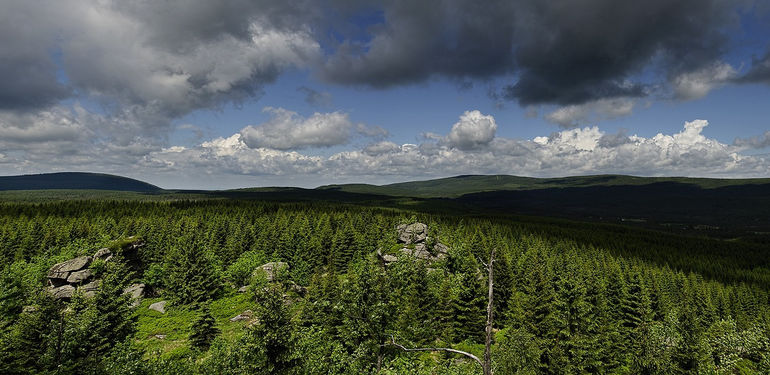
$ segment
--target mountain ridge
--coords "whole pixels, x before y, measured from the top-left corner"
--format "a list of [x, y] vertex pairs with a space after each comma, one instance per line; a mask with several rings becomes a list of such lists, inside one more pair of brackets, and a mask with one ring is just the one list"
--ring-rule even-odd
[[53, 173], [31, 174], [7, 176], [0, 176], [0, 191], [19, 190], [70, 190], [72, 189], [93, 190], [126, 191], [131, 192], [161, 192], [164, 190], [159, 187], [136, 179], [115, 175], [101, 173], [81, 172], [57, 172]]
[[457, 198], [463, 195], [496, 191], [513, 191], [602, 186], [637, 186], [650, 185], [658, 183], [672, 183], [692, 185], [704, 189], [711, 189], [739, 185], [761, 185], [770, 184], [770, 178], [736, 179], [703, 178], [683, 177], [644, 177], [625, 175], [603, 174], [599, 175], [571, 176], [551, 178], [542, 178], [507, 175], [462, 175], [444, 178], [396, 183], [383, 185], [361, 184], [339, 184], [319, 186], [318, 190], [335, 190], [353, 193], [377, 194], [395, 196], [426, 198]]

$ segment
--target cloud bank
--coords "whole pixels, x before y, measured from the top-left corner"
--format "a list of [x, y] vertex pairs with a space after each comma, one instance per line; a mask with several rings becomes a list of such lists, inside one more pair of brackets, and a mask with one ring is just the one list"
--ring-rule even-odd
[[[146, 145], [139, 140], [119, 145], [111, 143], [93, 143], [85, 149], [77, 143], [83, 129], [79, 121], [93, 121], [91, 117], [70, 113], [70, 133], [48, 138], [36, 138], [35, 150], [4, 148], [0, 168], [62, 170], [86, 167], [103, 171], [130, 171], [133, 175], [164, 176], [204, 175], [214, 178], [233, 176], [268, 178], [286, 176], [299, 184], [309, 186], [342, 181], [359, 181], [386, 182], [398, 179], [432, 178], [463, 174], [507, 174], [546, 177], [585, 174], [616, 173], [651, 176], [676, 175], [711, 177], [764, 177], [770, 173], [770, 161], [766, 156], [741, 154], [745, 149], [767, 147], [768, 135], [737, 139], [733, 144], [726, 144], [705, 136], [702, 131], [709, 125], [705, 119], [686, 122], [680, 132], [649, 137], [605, 132], [596, 127], [571, 128], [530, 139], [516, 139], [495, 136], [496, 122], [493, 117], [474, 110], [464, 112], [452, 126], [447, 126], [448, 134], [428, 136], [419, 144], [399, 144], [386, 140], [378, 140], [359, 148], [350, 145], [350, 138], [356, 135], [367, 139], [360, 129], [373, 127], [352, 123], [344, 112], [318, 113], [306, 118], [281, 108], [266, 108], [274, 116], [266, 123], [248, 127], [228, 137], [218, 137], [191, 147]], [[28, 131], [10, 128], [0, 120], [0, 135], [29, 138], [35, 129], [49, 126], [50, 117], [32, 117]], [[328, 146], [344, 147], [348, 149], [327, 154], [312, 150]], [[6, 147], [4, 136], [0, 146]]]
[[[534, 176], [555, 176], [606, 173], [622, 173], [652, 176], [675, 174], [694, 176], [719, 177], [727, 175], [749, 177], [766, 176], [770, 169], [770, 164], [765, 157], [740, 155], [740, 146], [728, 145], [702, 135], [709, 122], [702, 119], [684, 123], [683, 130], [675, 134], [658, 134], [650, 138], [621, 133], [608, 134], [595, 127], [569, 129], [529, 140], [494, 137], [490, 139], [472, 126], [487, 130], [495, 120], [476, 111], [468, 111], [463, 114], [447, 136], [439, 139], [429, 139], [420, 144], [398, 144], [387, 141], [376, 142], [358, 150], [343, 151], [325, 157], [265, 148], [251, 148], [239, 133], [227, 138], [219, 138], [192, 148], [167, 149], [151, 153], [143, 162], [179, 171], [194, 167], [212, 173], [223, 170], [246, 175], [267, 175], [298, 174], [325, 181], [362, 179], [368, 177], [427, 178], [461, 174], [508, 174]], [[468, 135], [461, 141], [454, 143], [452, 133]], [[466, 134], [456, 129], [471, 125]]]

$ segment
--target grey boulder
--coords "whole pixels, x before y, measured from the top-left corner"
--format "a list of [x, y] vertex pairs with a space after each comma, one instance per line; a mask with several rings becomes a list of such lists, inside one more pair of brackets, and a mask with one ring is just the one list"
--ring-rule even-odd
[[84, 296], [87, 297], [91, 297], [95, 296], [99, 289], [100, 284], [100, 280], [95, 280], [83, 285], [77, 289], [83, 291]]
[[88, 256], [83, 256], [75, 258], [56, 264], [49, 269], [47, 276], [50, 279], [55, 279], [66, 280], [68, 277], [70, 272], [77, 271], [81, 270], [87, 267], [90, 263], [92, 259]]
[[52, 289], [51, 287], [50, 292], [55, 299], [70, 299], [75, 291], [75, 287], [68, 285], [63, 285]]
[[150, 305], [148, 308], [151, 310], [157, 311], [161, 313], [165, 313], [165, 307], [167, 303], [167, 301], [160, 301]]
[[124, 288], [124, 294], [130, 295], [131, 299], [131, 306], [134, 307], [138, 306], [142, 300], [140, 299], [144, 297], [145, 284], [141, 283], [136, 283], [138, 284], [133, 284], [128, 287]]
[[250, 320], [253, 316], [253, 312], [251, 310], [247, 310], [234, 317], [229, 319], [232, 322], [234, 322], [246, 320]]
[[89, 279], [93, 274], [90, 269], [83, 269], [83, 270], [71, 272], [67, 278], [66, 281], [71, 284], [78, 284]]

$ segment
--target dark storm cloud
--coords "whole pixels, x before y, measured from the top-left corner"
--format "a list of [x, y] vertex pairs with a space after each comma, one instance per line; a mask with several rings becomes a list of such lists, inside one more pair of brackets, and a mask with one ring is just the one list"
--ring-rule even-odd
[[458, 0], [437, 0], [433, 1], [394, 1], [383, 4], [385, 23], [370, 29], [372, 40], [367, 44], [345, 41], [327, 63], [321, 76], [333, 82], [382, 88], [394, 85], [423, 81], [434, 76], [457, 78], [486, 78], [508, 73], [516, 73], [518, 80], [502, 90], [502, 95], [525, 104], [555, 103], [560, 104], [575, 104], [608, 97], [646, 95], [645, 82], [632, 80], [645, 68], [654, 63], [660, 80], [669, 80], [713, 62], [725, 52], [727, 46], [726, 29], [733, 26], [741, 0], [660, 0], [638, 1], [596, 0], [563, 0], [549, 1], [527, 0], [482, 2]]
[[513, 26], [510, 19], [515, 3], [508, 1], [486, 1], [482, 3], [470, 1], [436, 1], [389, 1], [382, 5], [385, 23], [368, 27], [372, 37], [372, 41], [360, 43], [348, 40], [339, 46], [322, 71], [322, 76], [329, 81], [346, 84], [357, 84], [383, 88], [403, 84], [423, 81], [435, 75], [441, 75], [453, 78], [486, 78], [512, 71], [514, 66], [513, 55]]
[[56, 69], [55, 65], [47, 61], [28, 56], [17, 56], [13, 57], [5, 56], [0, 51], [0, 100], [0, 110], [10, 109], [15, 110], [29, 110], [47, 107], [68, 96], [70, 93], [66, 86], [57, 81], [55, 75]]
[[28, 21], [32, 9], [13, 2], [9, 2], [0, 7], [0, 110], [7, 109], [32, 110], [48, 106], [69, 95], [68, 89], [57, 80], [56, 73], [57, 67], [52, 58], [54, 51], [56, 35], [47, 32], [45, 28], [37, 24]]
[[737, 82], [742, 83], [761, 83], [770, 84], [770, 48], [763, 57], [753, 59], [751, 68], [749, 70], [746, 74], [736, 79]]
[[306, 0], [276, 1], [268, 0], [235, 0], [201, 1], [175, 0], [154, 1], [145, 0], [141, 1], [117, 2], [113, 7], [118, 11], [142, 21], [151, 26], [152, 35], [151, 42], [169, 49], [195, 48], [199, 43], [215, 41], [225, 35], [247, 41], [252, 35], [250, 28], [255, 21], [269, 23], [271, 27], [290, 29], [307, 23], [316, 13], [311, 3]]
[[[263, 87], [292, 67], [310, 68], [331, 83], [385, 88], [443, 77], [461, 83], [504, 77], [510, 81], [491, 96], [532, 104], [578, 104], [605, 98], [647, 96], [652, 87], [715, 63], [728, 48], [726, 36], [740, 8], [751, 0], [660, 0], [638, 1], [596, 0], [496, 0], [482, 1], [461, 0], [311, 1], [233, 0], [213, 1], [51, 1], [5, 0], [0, 9], [0, 110], [25, 110], [46, 108], [73, 94], [96, 99], [115, 114], [130, 113], [145, 128], [168, 128], [169, 121], [199, 109], [246, 101], [261, 96]], [[744, 80], [766, 82], [770, 73], [768, 58], [756, 60]], [[311, 102], [324, 99], [305, 92]]]

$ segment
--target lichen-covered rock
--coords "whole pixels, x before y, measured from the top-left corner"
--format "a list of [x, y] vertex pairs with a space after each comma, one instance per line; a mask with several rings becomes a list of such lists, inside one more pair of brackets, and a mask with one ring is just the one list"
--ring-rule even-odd
[[146, 243], [142, 238], [135, 236], [131, 236], [126, 239], [130, 242], [127, 245], [123, 246], [123, 251], [126, 252], [130, 252], [138, 250], [138, 249], [143, 247], [147, 244]]
[[443, 259], [447, 257], [449, 249], [447, 246], [439, 242], [435, 244], [433, 249], [435, 254], [438, 258]]
[[165, 313], [165, 307], [167, 303], [167, 301], [160, 301], [150, 305], [148, 308], [151, 310], [157, 311], [161, 313]]
[[268, 282], [273, 282], [278, 274], [286, 271], [289, 269], [289, 265], [284, 262], [269, 262], [259, 267], [254, 271], [254, 275], [264, 275], [264, 276]]
[[83, 282], [87, 280], [93, 276], [93, 272], [87, 268], [79, 271], [75, 271], [70, 273], [66, 280], [70, 284], [78, 284]]
[[290, 290], [300, 295], [300, 296], [304, 296], [307, 292], [307, 288], [303, 286], [297, 284], [293, 282], [291, 282], [289, 286], [289, 290]]
[[399, 257], [404, 256], [413, 257], [431, 263], [448, 258], [448, 247], [432, 238], [427, 236], [428, 230], [427, 225], [418, 222], [411, 224], [402, 224], [397, 227], [398, 235], [398, 241], [403, 247], [395, 254], [391, 254], [383, 253], [381, 249], [376, 250], [378, 255], [385, 267], [399, 260]]
[[406, 224], [399, 225], [397, 228], [398, 234], [398, 239], [400, 243], [408, 244], [419, 243], [424, 242], [427, 237], [427, 225], [423, 223], [416, 222], [408, 225]]
[[70, 285], [62, 285], [62, 286], [51, 288], [49, 290], [52, 296], [56, 299], [71, 299], [76, 289]]

